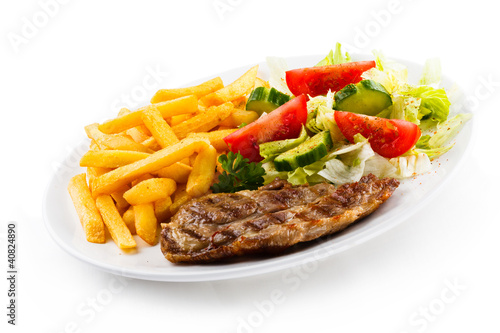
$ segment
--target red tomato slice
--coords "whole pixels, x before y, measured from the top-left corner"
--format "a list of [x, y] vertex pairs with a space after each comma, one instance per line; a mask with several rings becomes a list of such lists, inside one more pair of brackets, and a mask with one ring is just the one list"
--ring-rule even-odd
[[341, 111], [335, 111], [334, 118], [341, 132], [350, 142], [354, 142], [353, 138], [355, 134], [359, 133], [369, 140], [372, 148], [375, 152], [385, 157], [390, 158], [399, 156], [411, 149], [417, 142], [421, 134], [419, 127], [415, 124], [408, 121], [395, 119], [388, 119]]
[[239, 152], [243, 157], [247, 158], [252, 162], [257, 162], [262, 160], [259, 150], [259, 144], [271, 141], [281, 140], [299, 137], [302, 126], [307, 121], [307, 107], [305, 95], [300, 95], [286, 103], [264, 116], [234, 132], [223, 139], [228, 145], [230, 150], [235, 153]]
[[322, 66], [305, 68], [290, 70], [286, 72], [286, 81], [289, 88], [292, 93], [297, 96], [301, 94], [306, 94], [312, 97], [327, 94], [329, 90], [335, 91], [339, 91], [348, 84], [361, 82], [361, 74], [367, 70], [376, 66], [375, 61], [361, 61], [359, 62], [351, 62], [335, 65]]

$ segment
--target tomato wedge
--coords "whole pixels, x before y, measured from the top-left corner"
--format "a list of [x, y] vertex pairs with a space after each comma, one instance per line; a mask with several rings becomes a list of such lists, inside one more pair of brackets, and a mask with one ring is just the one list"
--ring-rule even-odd
[[290, 70], [286, 72], [286, 82], [291, 92], [295, 95], [305, 94], [313, 97], [327, 94], [329, 90], [334, 91], [339, 91], [348, 84], [353, 83], [358, 83], [361, 79], [361, 74], [367, 70], [376, 66], [375, 61], [361, 61], [357, 62], [351, 62], [334, 65], [322, 66], [305, 68]]
[[335, 111], [334, 118], [341, 132], [350, 142], [354, 142], [353, 138], [355, 134], [359, 133], [369, 140], [372, 148], [375, 152], [385, 157], [390, 158], [399, 156], [411, 149], [416, 143], [420, 137], [421, 131], [417, 125], [408, 121], [396, 119], [388, 119], [341, 111]]
[[307, 121], [307, 107], [305, 95], [300, 95], [279, 107], [268, 114], [232, 133], [223, 139], [228, 145], [230, 150], [235, 153], [239, 152], [243, 157], [247, 158], [252, 162], [257, 162], [262, 160], [259, 150], [259, 144], [272, 141], [294, 138], [298, 137], [301, 131], [302, 125]]

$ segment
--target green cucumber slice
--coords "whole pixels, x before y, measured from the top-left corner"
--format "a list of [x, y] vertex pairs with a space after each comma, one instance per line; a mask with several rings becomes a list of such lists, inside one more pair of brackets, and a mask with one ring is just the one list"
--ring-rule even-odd
[[333, 144], [329, 131], [324, 131], [315, 135], [295, 148], [287, 151], [277, 156], [274, 161], [275, 167], [277, 171], [292, 171], [299, 167], [303, 167], [319, 160], [328, 154], [328, 151], [332, 148]]
[[265, 159], [261, 162], [264, 163], [270, 160], [280, 154], [284, 152], [292, 149], [298, 146], [309, 138], [306, 130], [303, 125], [301, 132], [298, 138], [292, 139], [288, 139], [263, 143], [259, 145], [260, 155]]
[[388, 107], [393, 103], [390, 95], [382, 85], [372, 80], [363, 80], [355, 85], [353, 84], [349, 84], [335, 94], [335, 108], [338, 110], [374, 116]]
[[251, 93], [247, 101], [246, 110], [256, 111], [260, 116], [264, 112], [268, 113], [289, 101], [291, 97], [275, 89], [276, 88], [256, 87]]

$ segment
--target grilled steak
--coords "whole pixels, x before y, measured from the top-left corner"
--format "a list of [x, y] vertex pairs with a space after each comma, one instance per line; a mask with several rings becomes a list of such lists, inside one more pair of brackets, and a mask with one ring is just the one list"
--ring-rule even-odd
[[239, 255], [262, 253], [275, 253], [300, 242], [309, 241], [342, 230], [357, 220], [371, 213], [390, 197], [400, 183], [394, 179], [380, 179], [369, 174], [356, 183], [342, 185], [336, 189], [334, 185], [324, 183], [311, 186], [294, 186], [283, 180], [277, 180], [254, 191], [242, 191], [230, 194], [224, 193], [212, 194], [193, 200], [182, 206], [176, 215], [163, 228], [161, 234], [161, 250], [168, 260], [175, 263], [180, 262], [202, 263]]

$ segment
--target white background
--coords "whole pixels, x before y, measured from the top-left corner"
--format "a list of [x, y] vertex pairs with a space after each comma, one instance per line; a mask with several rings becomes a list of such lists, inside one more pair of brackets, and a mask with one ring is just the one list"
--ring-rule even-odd
[[[2, 238], [0, 264], [6, 272], [5, 223], [18, 221], [18, 326], [6, 325], [7, 284], [4, 277], [0, 278], [0, 322], [10, 332], [106, 332], [110, 331], [241, 332], [498, 332], [500, 306], [498, 156], [498, 135], [500, 78], [498, 36], [498, 12], [491, 1], [479, 0], [470, 3], [445, 1], [266, 1], [262, 0], [136, 1], [2, 1], [0, 7], [1, 187], [0, 214]], [[147, 99], [160, 87], [176, 87], [235, 67], [251, 65], [270, 55], [289, 56], [327, 53], [337, 41], [367, 54], [374, 48], [383, 50], [386, 55], [422, 63], [429, 57], [440, 57], [444, 72], [462, 85], [473, 104], [475, 137], [473, 150], [449, 184], [431, 204], [390, 231], [359, 246], [324, 260], [308, 271], [280, 272], [226, 281], [194, 283], [161, 283], [115, 277], [74, 259], [55, 244], [46, 231], [42, 218], [43, 192], [57, 164], [83, 136], [83, 126], [114, 116], [117, 106], [138, 107], [137, 93], [152, 69], [161, 73], [159, 81], [150, 81]]]

